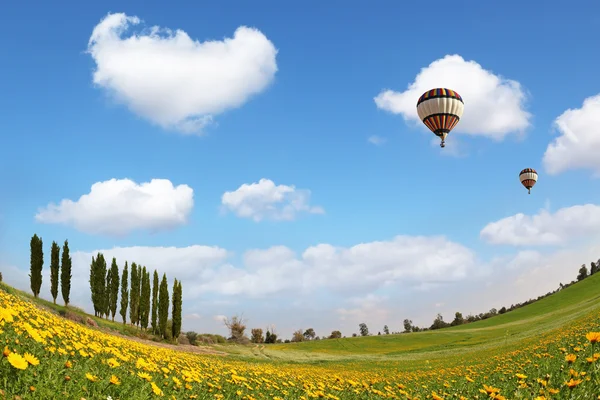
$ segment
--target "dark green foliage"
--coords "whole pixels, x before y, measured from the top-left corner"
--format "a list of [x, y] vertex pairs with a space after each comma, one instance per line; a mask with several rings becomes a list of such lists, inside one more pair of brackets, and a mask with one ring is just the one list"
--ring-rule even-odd
[[138, 281], [137, 307], [138, 307], [137, 313], [138, 319], [137, 317], [137, 322], [138, 326], [141, 325], [141, 305], [142, 285], [143, 277], [142, 270], [142, 266], [138, 264], [138, 271], [137, 275]]
[[56, 304], [56, 299], [58, 295], [58, 283], [59, 279], [60, 259], [60, 248], [57, 243], [53, 240], [51, 248], [51, 259], [50, 270], [51, 274], [50, 278], [51, 284], [51, 293], [53, 300], [54, 304]]
[[106, 274], [106, 278], [105, 291], [103, 301], [103, 306], [102, 313], [106, 315], [107, 319], [110, 313], [110, 294], [112, 291], [112, 285], [113, 287], [112, 278], [112, 274], [110, 273], [110, 269], [108, 269]]
[[150, 285], [150, 274], [146, 271], [146, 267], [144, 266], [141, 274], [142, 278], [141, 286], [140, 309], [140, 326], [145, 329], [147, 329], [149, 321], [150, 303], [151, 292]]
[[113, 257], [110, 271], [111, 281], [111, 286], [109, 294], [109, 312], [112, 318], [112, 321], [114, 321], [114, 318], [117, 311], [117, 306], [119, 290], [119, 269], [115, 258]]
[[188, 340], [191, 345], [196, 345], [197, 343], [198, 334], [197, 333], [193, 331], [190, 331], [186, 333], [186, 336]]
[[68, 240], [65, 240], [62, 251], [61, 264], [60, 281], [61, 279], [61, 293], [66, 307], [69, 304], [70, 298], [71, 281], [72, 277], [71, 272], [72, 265], [72, 261], [69, 252]]
[[140, 283], [138, 277], [138, 268], [136, 263], [131, 263], [131, 277], [130, 300], [129, 304], [130, 310], [130, 321], [132, 325], [136, 325], [138, 321], [139, 313], [138, 315], [139, 305], [139, 291]]
[[101, 317], [107, 313], [107, 306], [108, 302], [106, 289], [107, 289], [107, 280], [107, 270], [105, 258], [102, 253], [98, 253], [96, 258], [92, 257], [92, 262], [90, 266], [90, 286], [93, 305], [96, 316]]
[[158, 274], [156, 270], [154, 270], [153, 278], [152, 297], [152, 305], [151, 303], [152, 311], [151, 324], [153, 333], [157, 333], [158, 329], [157, 312], [158, 314], [158, 301], [159, 279]]
[[178, 338], [181, 332], [182, 318], [182, 302], [181, 283], [175, 279], [173, 289], [172, 302], [173, 300], [172, 317], [173, 322], [172, 327], [172, 334], [173, 338]]
[[579, 273], [577, 277], [577, 280], [580, 281], [588, 277], [588, 272], [587, 268], [584, 263], [579, 270]]
[[159, 333], [163, 338], [167, 338], [167, 326], [169, 306], [169, 300], [168, 285], [166, 275], [167, 274], [163, 274], [159, 289], [158, 308], [158, 321]]
[[30, 286], [35, 298], [37, 298], [39, 294], [42, 282], [42, 270], [44, 261], [43, 254], [43, 243], [42, 238], [38, 237], [37, 234], [34, 234], [30, 242]]
[[121, 301], [120, 314], [123, 320], [123, 324], [127, 323], [126, 322], [127, 310], [129, 301], [128, 278], [128, 265], [126, 261], [125, 264], [122, 275], [121, 284]]

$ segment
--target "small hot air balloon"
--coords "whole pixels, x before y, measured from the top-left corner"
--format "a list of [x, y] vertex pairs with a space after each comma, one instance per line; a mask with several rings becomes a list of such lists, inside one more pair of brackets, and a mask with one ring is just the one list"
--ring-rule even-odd
[[536, 184], [538, 178], [538, 174], [537, 173], [534, 169], [530, 168], [525, 168], [527, 169], [524, 169], [520, 172], [519, 177], [520, 181], [524, 187], [528, 189], [528, 193], [530, 194], [530, 191], [532, 187]]
[[425, 92], [419, 99], [417, 103], [417, 108], [418, 116], [427, 127], [437, 136], [441, 138], [441, 148], [445, 147], [445, 140], [448, 134], [458, 123], [464, 111], [464, 103], [461, 96], [454, 90], [443, 88], [437, 88]]

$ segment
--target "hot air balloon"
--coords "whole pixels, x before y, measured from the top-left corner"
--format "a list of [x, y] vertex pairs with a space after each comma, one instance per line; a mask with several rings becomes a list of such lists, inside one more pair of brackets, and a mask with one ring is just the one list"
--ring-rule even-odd
[[527, 169], [524, 169], [520, 172], [519, 177], [521, 183], [524, 187], [528, 189], [528, 193], [530, 194], [530, 191], [532, 187], [536, 184], [538, 178], [538, 174], [537, 173], [534, 169], [530, 168], [525, 168]]
[[445, 147], [445, 140], [448, 134], [458, 123], [463, 113], [464, 107], [464, 103], [461, 96], [454, 90], [443, 88], [437, 88], [425, 92], [419, 99], [417, 103], [417, 108], [418, 116], [427, 127], [437, 136], [441, 138], [441, 148]]

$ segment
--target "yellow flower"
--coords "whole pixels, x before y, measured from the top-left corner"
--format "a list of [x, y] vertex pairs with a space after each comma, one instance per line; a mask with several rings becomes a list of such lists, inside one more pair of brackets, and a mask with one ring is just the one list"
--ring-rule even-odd
[[64, 365], [67, 368], [71, 368], [72, 366], [72, 365], [71, 361], [67, 360]]
[[586, 337], [590, 343], [595, 343], [600, 342], [600, 332], [590, 332], [586, 334]]
[[572, 389], [573, 388], [580, 384], [583, 381], [581, 380], [573, 380], [571, 377], [571, 380], [567, 382], [565, 382], [565, 385]]
[[152, 390], [155, 395], [157, 395], [162, 396], [163, 394], [162, 390], [153, 382], [151, 382]]
[[577, 357], [576, 355], [572, 354], [568, 354], [565, 358], [566, 361], [570, 364], [576, 361]]
[[29, 388], [31, 392], [33, 392], [37, 389], [33, 386], [30, 386]]
[[99, 378], [98, 377], [93, 375], [89, 373], [86, 373], [85, 375], [87, 379], [91, 381], [91, 382], [95, 382], [99, 380]]
[[110, 384], [119, 385], [120, 385], [121, 382], [119, 381], [118, 377], [117, 377], [114, 375], [112, 375], [110, 379]]
[[16, 353], [10, 353], [7, 358], [9, 362], [14, 368], [24, 370], [28, 367], [28, 363], [23, 357]]
[[24, 355], [24, 359], [30, 364], [34, 366], [39, 365], [39, 361], [36, 357], [29, 353], [25, 353]]

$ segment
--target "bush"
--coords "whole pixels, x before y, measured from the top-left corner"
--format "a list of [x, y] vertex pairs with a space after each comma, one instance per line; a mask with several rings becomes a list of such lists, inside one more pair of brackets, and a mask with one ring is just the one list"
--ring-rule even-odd
[[195, 345], [198, 343], [196, 343], [198, 336], [198, 334], [197, 333], [193, 331], [190, 331], [185, 334], [188, 340], [191, 345]]
[[0, 272], [0, 282], [4, 281], [3, 280], [2, 272]]

